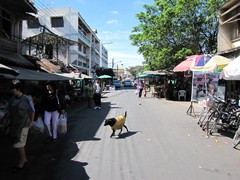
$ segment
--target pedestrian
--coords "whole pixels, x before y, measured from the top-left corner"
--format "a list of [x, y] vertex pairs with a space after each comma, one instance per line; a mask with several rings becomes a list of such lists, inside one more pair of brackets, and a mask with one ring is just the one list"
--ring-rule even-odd
[[143, 89], [143, 85], [144, 85], [142, 80], [140, 80], [138, 84], [138, 94], [139, 96], [137, 97], [141, 98]]
[[91, 108], [92, 106], [93, 91], [93, 87], [92, 82], [93, 81], [90, 80], [86, 81], [85, 88], [85, 92], [88, 103], [88, 107]]
[[17, 172], [24, 168], [26, 164], [28, 161], [26, 156], [25, 149], [28, 133], [31, 126], [31, 124], [34, 119], [35, 109], [31, 98], [23, 93], [23, 85], [20, 81], [10, 86], [11, 90], [12, 91], [14, 96], [11, 99], [8, 106], [8, 113], [7, 117], [9, 117], [10, 121], [10, 130], [11, 128], [10, 136], [12, 140], [13, 144], [13, 148], [17, 148], [19, 156], [19, 160], [18, 164], [14, 167], [13, 172]]
[[57, 131], [59, 119], [59, 114], [64, 114], [65, 112], [65, 103], [64, 98], [61, 92], [57, 89], [55, 84], [52, 82], [47, 82], [45, 88], [45, 92], [43, 96], [42, 97], [41, 108], [44, 115], [44, 123], [47, 129], [48, 136], [47, 140], [48, 144], [50, 142], [55, 142], [57, 139]]
[[146, 83], [143, 89], [144, 97], [146, 97], [147, 93], [148, 85], [147, 87]]
[[94, 99], [95, 107], [94, 109], [101, 109], [101, 93], [102, 89], [101, 91], [100, 79], [97, 79], [95, 83], [94, 84], [93, 88], [94, 92], [93, 99]]

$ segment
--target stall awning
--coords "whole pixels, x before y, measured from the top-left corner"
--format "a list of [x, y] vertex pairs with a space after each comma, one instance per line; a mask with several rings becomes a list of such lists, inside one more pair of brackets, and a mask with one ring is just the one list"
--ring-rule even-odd
[[15, 76], [19, 75], [19, 73], [13, 69], [0, 63], [0, 75], [1, 73], [4, 74], [10, 74]]
[[1, 63], [13, 66], [21, 66], [26, 67], [33, 68], [36, 67], [21, 55], [17, 53], [5, 51], [4, 50], [0, 50], [0, 59]]
[[80, 76], [79, 78], [79, 73], [58, 73], [56, 74], [64, 77], [68, 77], [76, 80], [81, 80]]
[[9, 74], [0, 74], [1, 77], [9, 79], [29, 80], [46, 81], [58, 81], [71, 80], [74, 78], [66, 77], [50, 73], [40, 72], [18, 67], [15, 67], [11, 66], [12, 69], [16, 70], [19, 74], [18, 76], [14, 76]]

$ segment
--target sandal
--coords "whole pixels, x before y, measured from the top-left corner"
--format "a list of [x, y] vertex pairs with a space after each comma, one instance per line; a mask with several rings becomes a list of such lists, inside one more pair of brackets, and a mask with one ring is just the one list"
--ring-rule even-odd
[[22, 167], [20, 167], [17, 165], [14, 167], [12, 171], [15, 172], [19, 172], [20, 171], [26, 166], [27, 162], [25, 162]]

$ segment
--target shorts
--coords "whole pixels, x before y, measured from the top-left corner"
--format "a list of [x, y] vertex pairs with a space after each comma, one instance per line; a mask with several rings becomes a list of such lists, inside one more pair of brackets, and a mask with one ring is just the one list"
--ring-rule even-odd
[[27, 127], [23, 128], [20, 136], [20, 141], [17, 143], [13, 144], [13, 147], [16, 148], [20, 148], [25, 146], [26, 144], [28, 133], [29, 129], [30, 128]]

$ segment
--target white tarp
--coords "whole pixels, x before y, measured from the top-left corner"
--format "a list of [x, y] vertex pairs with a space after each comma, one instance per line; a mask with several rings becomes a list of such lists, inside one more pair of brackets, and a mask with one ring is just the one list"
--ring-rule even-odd
[[220, 75], [221, 80], [222, 78], [226, 80], [240, 80], [240, 56], [237, 57], [237, 58], [230, 62], [227, 66], [223, 68], [222, 73], [221, 71]]

